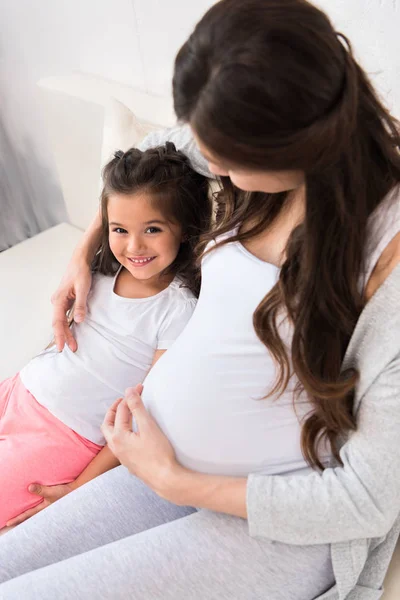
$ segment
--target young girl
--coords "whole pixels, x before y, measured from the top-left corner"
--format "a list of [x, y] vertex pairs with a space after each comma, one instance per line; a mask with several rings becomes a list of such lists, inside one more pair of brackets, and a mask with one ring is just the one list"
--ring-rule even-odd
[[104, 186], [101, 201], [103, 239], [93, 265], [94, 275], [88, 302], [88, 317], [83, 323], [70, 325], [79, 347], [74, 354], [67, 346], [60, 354], [54, 345], [29, 362], [20, 374], [0, 384], [0, 529], [12, 518], [40, 503], [42, 499], [28, 492], [28, 486], [33, 480], [46, 485], [72, 483], [71, 489], [119, 464], [104, 443], [100, 428], [106, 411], [127, 386], [141, 383], [151, 367], [181, 333], [193, 313], [199, 290], [199, 274], [194, 262], [194, 249], [199, 237], [209, 226], [210, 208], [207, 179], [193, 171], [187, 158], [170, 142], [164, 146], [142, 151], [135, 149], [117, 153], [104, 169]]

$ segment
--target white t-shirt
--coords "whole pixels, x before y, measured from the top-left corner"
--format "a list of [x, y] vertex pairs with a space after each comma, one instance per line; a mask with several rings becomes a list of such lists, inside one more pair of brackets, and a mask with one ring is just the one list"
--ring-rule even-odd
[[257, 306], [276, 282], [279, 274], [278, 268], [255, 257], [239, 243], [233, 242], [213, 251], [202, 260], [202, 286], [196, 310], [190, 322], [172, 348], [158, 361], [144, 382], [143, 401], [173, 445], [179, 461], [185, 466], [201, 472], [240, 476], [259, 471], [267, 472], [295, 470], [305, 466], [300, 447], [300, 427], [293, 409], [293, 400], [290, 388], [277, 400], [273, 398], [263, 399], [276, 377], [276, 367], [268, 350], [256, 335], [252, 320]]
[[55, 416], [80, 435], [98, 444], [104, 444], [104, 439], [100, 430], [107, 409], [119, 397], [123, 396], [126, 387], [142, 382], [149, 370], [156, 350], [169, 348], [180, 334], [191, 317], [197, 300], [188, 289], [180, 287], [181, 282], [176, 278], [166, 289], [151, 297], [138, 299], [123, 298], [114, 292], [116, 277], [97, 274], [93, 277], [92, 287], [88, 299], [88, 310], [84, 323], [71, 325], [79, 349], [74, 354], [67, 346], [60, 354], [54, 346], [30, 361], [20, 374], [22, 382], [35, 398]]
[[[202, 287], [196, 310], [189, 324], [171, 349], [157, 363], [144, 382], [143, 400], [174, 447], [179, 461], [185, 466], [200, 472], [240, 476], [252, 473], [279, 474], [291, 472], [307, 473], [309, 469], [302, 455], [300, 443], [301, 427], [300, 420], [311, 407], [305, 392], [296, 403], [297, 417], [293, 407], [293, 391], [297, 378], [293, 377], [284, 394], [279, 398], [262, 399], [270, 389], [276, 378], [276, 366], [270, 353], [256, 335], [253, 324], [253, 314], [260, 302], [277, 281], [279, 271], [277, 267], [258, 259], [237, 242], [232, 242], [213, 251], [204, 258], [202, 268]], [[370, 218], [366, 256], [366, 271], [369, 275], [383, 248], [400, 229], [400, 212], [399, 191], [397, 188]], [[287, 321], [280, 328], [282, 340], [290, 347], [293, 331]], [[320, 450], [322, 463], [329, 464], [329, 452]]]

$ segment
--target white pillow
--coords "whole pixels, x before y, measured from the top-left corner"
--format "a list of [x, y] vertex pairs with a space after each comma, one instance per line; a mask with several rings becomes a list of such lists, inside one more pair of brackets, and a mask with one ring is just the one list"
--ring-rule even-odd
[[101, 160], [102, 168], [111, 159], [115, 151], [120, 150], [125, 151], [134, 146], [138, 146], [143, 139], [152, 131], [160, 129], [160, 126], [139, 120], [129, 108], [114, 98], [111, 97], [105, 108]]
[[[210, 179], [210, 198], [221, 187], [209, 171], [207, 163], [198, 150], [188, 125], [178, 125], [164, 129], [157, 125], [138, 119], [128, 107], [114, 98], [111, 98], [105, 108], [103, 136], [101, 159], [102, 169], [112, 157], [115, 151], [120, 150], [125, 151], [132, 147], [138, 147], [142, 150], [155, 146], [163, 144], [167, 141], [171, 141], [190, 158], [193, 166], [197, 171]], [[102, 180], [99, 187], [101, 192], [102, 186]]]

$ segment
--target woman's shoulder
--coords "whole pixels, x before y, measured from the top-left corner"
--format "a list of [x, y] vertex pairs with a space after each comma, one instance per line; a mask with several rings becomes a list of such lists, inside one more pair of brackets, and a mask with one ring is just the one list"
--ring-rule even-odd
[[366, 305], [361, 313], [348, 346], [342, 366], [344, 371], [354, 363], [358, 364], [363, 375], [361, 388], [367, 381], [372, 382], [393, 360], [400, 358], [399, 332], [400, 328], [400, 262], [386, 278]]
[[386, 280], [400, 263], [400, 230], [384, 249], [372, 272], [365, 288], [365, 295], [367, 302], [369, 301], [379, 288]]
[[365, 297], [368, 302], [400, 262], [400, 185], [396, 185], [389, 193], [371, 215], [368, 226], [366, 255], [365, 288]]

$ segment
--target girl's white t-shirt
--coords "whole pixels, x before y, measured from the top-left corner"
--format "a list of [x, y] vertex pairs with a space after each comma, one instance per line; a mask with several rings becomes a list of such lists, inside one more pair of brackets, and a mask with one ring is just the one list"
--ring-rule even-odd
[[74, 354], [67, 346], [60, 354], [54, 346], [46, 350], [29, 362], [20, 374], [23, 384], [40, 404], [77, 433], [95, 443], [104, 445], [105, 441], [100, 430], [106, 411], [115, 400], [123, 395], [126, 388], [142, 382], [149, 371], [156, 349], [168, 349], [182, 331], [191, 317], [196, 305], [196, 297], [186, 288], [181, 287], [181, 282], [177, 278], [165, 289], [152, 297], [137, 299], [123, 298], [114, 292], [116, 277], [95, 274], [87, 304], [87, 315], [83, 323], [72, 325], [73, 334], [77, 341], [78, 349]]
[[[253, 314], [261, 301], [277, 281], [280, 272], [277, 267], [258, 259], [237, 242], [232, 242], [214, 250], [204, 258], [202, 268], [202, 286], [196, 310], [190, 322], [172, 348], [159, 360], [144, 382], [143, 401], [175, 448], [178, 460], [185, 466], [199, 472], [239, 476], [245, 476], [252, 473], [279, 474], [293, 472], [307, 473], [309, 469], [302, 455], [300, 442], [301, 420], [312, 407], [304, 393], [296, 402], [294, 411], [293, 392], [297, 378], [293, 377], [283, 396], [265, 398], [276, 378], [276, 366], [268, 350], [256, 335], [253, 324]], [[366, 253], [365, 271], [360, 278], [361, 285], [366, 281], [383, 249], [400, 229], [400, 212], [399, 189], [393, 191], [370, 217]], [[292, 330], [287, 321], [281, 324], [280, 333], [290, 352]], [[328, 450], [320, 449], [322, 463], [329, 464], [331, 456]]]

